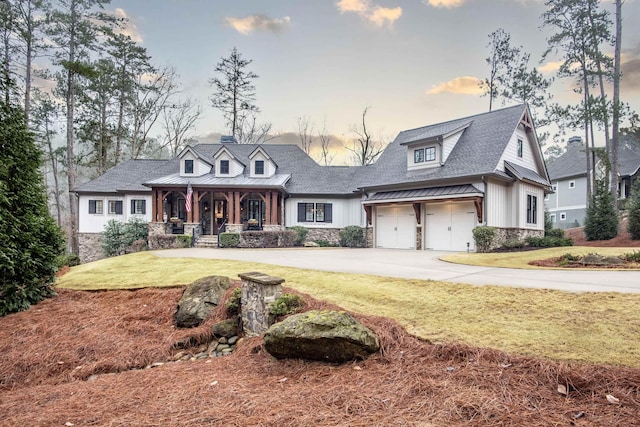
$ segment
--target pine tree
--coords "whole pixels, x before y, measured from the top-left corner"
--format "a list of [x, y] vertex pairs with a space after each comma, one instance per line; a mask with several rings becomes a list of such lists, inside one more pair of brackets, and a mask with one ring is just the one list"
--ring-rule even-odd
[[627, 231], [629, 232], [631, 239], [636, 240], [640, 240], [640, 179], [636, 179], [633, 184], [631, 197], [628, 201], [627, 210], [628, 208], [627, 227]]
[[46, 194], [40, 169], [42, 154], [36, 145], [33, 135], [26, 130], [24, 111], [1, 103], [0, 108], [0, 196], [0, 316], [10, 313], [27, 309], [31, 305], [53, 295], [52, 285], [58, 265], [57, 261], [63, 249], [62, 234], [48, 211]]
[[592, 196], [591, 201], [586, 214], [584, 232], [587, 240], [609, 240], [617, 236], [619, 228], [619, 220], [614, 205], [613, 198], [604, 179], [596, 181], [596, 190]]

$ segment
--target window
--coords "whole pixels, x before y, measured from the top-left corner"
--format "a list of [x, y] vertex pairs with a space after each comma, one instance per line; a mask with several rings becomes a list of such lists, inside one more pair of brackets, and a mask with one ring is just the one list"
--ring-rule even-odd
[[221, 160], [220, 163], [220, 174], [229, 174], [229, 160]]
[[517, 142], [517, 156], [520, 158], [524, 157], [523, 156], [523, 141], [522, 139], [518, 139]]
[[436, 148], [434, 147], [427, 147], [429, 148], [425, 148], [425, 161], [434, 161], [436, 157]]
[[537, 224], [537, 196], [531, 195], [527, 195], [527, 218], [526, 222], [529, 224]]
[[575, 187], [575, 181], [570, 181], [569, 183], [569, 187], [570, 189], [574, 189]]
[[192, 160], [185, 160], [184, 165], [184, 173], [186, 174], [190, 174], [194, 173], [194, 161]]
[[255, 163], [255, 174], [258, 175], [263, 175], [264, 173], [264, 161], [262, 160], [256, 160]]
[[552, 223], [556, 223], [556, 214], [550, 214], [550, 219]]
[[560, 219], [561, 221], [565, 221], [566, 219], [566, 213], [564, 212], [563, 211], [560, 215]]
[[550, 197], [550, 196], [549, 194], [545, 194], [544, 201], [549, 201]]
[[424, 149], [418, 149], [414, 150], [414, 163], [420, 163], [424, 162]]
[[553, 191], [556, 192], [557, 192], [557, 185], [553, 185], [552, 188]]
[[103, 200], [89, 200], [89, 214], [103, 214]]
[[134, 199], [132, 200], [131, 201], [131, 214], [139, 214], [143, 215], [146, 214], [146, 200]]
[[307, 222], [328, 223], [332, 222], [332, 203], [298, 203], [298, 222]]
[[120, 200], [109, 200], [108, 203], [108, 214], [113, 215], [122, 215], [123, 213], [123, 202]]

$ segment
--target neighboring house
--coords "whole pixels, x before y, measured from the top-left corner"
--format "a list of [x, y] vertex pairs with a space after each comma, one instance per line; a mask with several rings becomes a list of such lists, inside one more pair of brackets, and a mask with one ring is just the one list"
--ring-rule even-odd
[[[560, 156], [548, 165], [548, 170], [552, 185], [553, 193], [546, 196], [545, 205], [555, 228], [568, 228], [582, 226], [586, 217], [587, 197], [587, 175], [586, 156], [585, 147], [580, 137], [573, 137], [568, 140], [566, 152]], [[622, 200], [630, 196], [632, 183], [637, 178], [640, 167], [640, 144], [634, 143], [630, 135], [623, 135], [621, 139], [619, 149], [619, 179], [618, 196]]]
[[[528, 106], [521, 105], [402, 132], [388, 146], [374, 165], [355, 167], [320, 166], [295, 145], [204, 144], [185, 148], [175, 159], [163, 161], [134, 160], [118, 165], [101, 176], [75, 189], [79, 197], [79, 228], [81, 247], [93, 241], [109, 219], [127, 220], [131, 215], [145, 217], [150, 223], [150, 233], [193, 233], [197, 235], [215, 235], [223, 227], [228, 231], [241, 231], [249, 228], [270, 229], [298, 226], [309, 227], [309, 239], [337, 240], [339, 231], [350, 224], [366, 227], [370, 246], [384, 248], [451, 250], [474, 250], [472, 230], [476, 225], [488, 225], [500, 229], [500, 239], [542, 235], [544, 228], [543, 197], [551, 188]], [[191, 210], [186, 207], [187, 194], [192, 194]]]

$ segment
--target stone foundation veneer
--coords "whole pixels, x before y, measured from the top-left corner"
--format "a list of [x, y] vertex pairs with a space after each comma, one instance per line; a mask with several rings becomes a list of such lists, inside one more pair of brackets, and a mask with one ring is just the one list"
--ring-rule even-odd
[[338, 245], [340, 241], [339, 233], [341, 229], [337, 228], [308, 228], [308, 232], [305, 241], [314, 241], [323, 240], [327, 241], [332, 244]]
[[281, 278], [271, 276], [257, 272], [241, 273], [239, 276], [242, 280], [241, 293], [241, 302], [242, 324], [244, 334], [248, 337], [261, 335], [274, 323], [274, 319], [269, 315], [269, 306], [282, 295], [282, 283], [286, 280]]
[[514, 228], [502, 228], [494, 227], [496, 230], [496, 235], [492, 244], [491, 249], [499, 248], [504, 242], [509, 240], [524, 241], [528, 237], [544, 237], [544, 230], [537, 230]]

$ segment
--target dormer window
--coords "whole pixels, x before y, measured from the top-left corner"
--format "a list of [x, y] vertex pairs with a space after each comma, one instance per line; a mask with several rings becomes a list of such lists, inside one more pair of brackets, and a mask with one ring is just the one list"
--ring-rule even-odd
[[436, 148], [434, 147], [427, 147], [429, 148], [425, 148], [425, 161], [434, 161], [436, 158]]
[[258, 175], [264, 175], [264, 161], [262, 160], [256, 160], [255, 163], [255, 174]]
[[194, 161], [190, 159], [186, 159], [184, 163], [184, 173], [187, 174], [193, 174], [194, 172]]
[[414, 163], [420, 163], [424, 162], [424, 158], [425, 153], [423, 152], [426, 151], [422, 148], [420, 149], [418, 149], [414, 150]]
[[220, 160], [220, 174], [228, 175], [229, 173], [229, 160]]

